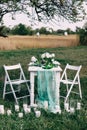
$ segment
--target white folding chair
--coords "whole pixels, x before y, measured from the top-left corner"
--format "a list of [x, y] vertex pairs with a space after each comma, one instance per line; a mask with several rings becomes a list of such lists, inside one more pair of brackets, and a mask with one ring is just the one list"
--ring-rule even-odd
[[[13, 93], [14, 98], [17, 104], [18, 104], [18, 99], [24, 98], [30, 96], [29, 82], [28, 84], [29, 80], [26, 80], [23, 70], [20, 63], [16, 65], [7, 66], [5, 65], [4, 64], [5, 76], [4, 88], [3, 93], [3, 99], [4, 99], [6, 94]], [[25, 85], [23, 87], [26, 87], [27, 89], [26, 94], [27, 92], [27, 94], [19, 96], [18, 97], [16, 92], [21, 92], [22, 86], [22, 85]], [[10, 87], [10, 90], [7, 89]]]
[[[60, 82], [61, 83], [65, 84], [67, 89], [67, 93], [65, 97], [65, 103], [66, 103], [69, 97], [71, 92], [79, 95], [82, 100], [82, 94], [81, 89], [80, 78], [79, 74], [82, 67], [81, 65], [79, 66], [75, 66], [67, 64], [62, 74]], [[77, 87], [78, 85], [79, 89], [78, 87], [79, 91], [78, 93], [77, 90], [74, 90], [74, 87]], [[72, 90], [73, 89], [73, 92]]]

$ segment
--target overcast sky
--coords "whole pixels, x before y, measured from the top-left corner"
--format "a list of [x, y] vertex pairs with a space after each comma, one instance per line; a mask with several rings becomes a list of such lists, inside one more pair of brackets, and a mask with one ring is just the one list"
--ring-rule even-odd
[[54, 30], [63, 29], [72, 28], [70, 29], [75, 30], [76, 26], [80, 27], [84, 27], [83, 26], [85, 22], [85, 21], [80, 22], [76, 23], [70, 23], [67, 21], [62, 21], [62, 20], [58, 22], [54, 20], [47, 23], [43, 23], [37, 22], [32, 21], [32, 19], [30, 22], [26, 15], [22, 14], [16, 15], [14, 18], [16, 19], [12, 20], [11, 14], [6, 14], [3, 19], [4, 21], [4, 25], [6, 25], [8, 27], [13, 27], [14, 25], [18, 25], [20, 23], [24, 24], [28, 26], [31, 26], [33, 29], [43, 27], [49, 28], [53, 28]]
[[[17, 14], [17, 15], [13, 17], [14, 19], [13, 21], [12, 16], [11, 14], [6, 14], [3, 19], [4, 23], [4, 25], [8, 27], [12, 27], [19, 24], [20, 23], [24, 24], [28, 26], [30, 26], [34, 29], [44, 27], [49, 28], [53, 28], [54, 30], [63, 29], [72, 28], [70, 29], [75, 30], [77, 26], [78, 27], [81, 27], [82, 28], [85, 23], [86, 23], [87, 19], [84, 21], [79, 22], [75, 23], [69, 23], [68, 21], [64, 21], [62, 20], [58, 22], [53, 19], [53, 20], [46, 23], [41, 23], [37, 21], [36, 23], [34, 20], [29, 21], [31, 20], [27, 18], [27, 15], [23, 14]], [[87, 4], [85, 3], [84, 2], [84, 6], [87, 11]]]

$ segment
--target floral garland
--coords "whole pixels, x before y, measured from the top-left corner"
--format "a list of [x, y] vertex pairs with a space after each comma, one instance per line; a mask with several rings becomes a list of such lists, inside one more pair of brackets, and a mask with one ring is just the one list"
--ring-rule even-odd
[[53, 53], [51, 54], [47, 52], [45, 53], [42, 54], [42, 56], [41, 54], [39, 58], [37, 58], [34, 56], [31, 57], [31, 63], [30, 61], [29, 66], [37, 66], [41, 67], [45, 69], [50, 69], [54, 67], [59, 67], [57, 66], [61, 64], [53, 58], [55, 58], [55, 54]]

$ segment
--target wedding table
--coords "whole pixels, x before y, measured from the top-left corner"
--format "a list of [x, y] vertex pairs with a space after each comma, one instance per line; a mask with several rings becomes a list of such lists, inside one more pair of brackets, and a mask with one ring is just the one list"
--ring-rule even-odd
[[56, 85], [55, 88], [56, 92], [55, 90], [56, 94], [55, 92], [56, 98], [56, 103], [58, 111], [60, 110], [60, 78], [61, 72], [62, 70], [60, 66], [50, 69], [43, 69], [42, 67], [34, 66], [30, 66], [29, 65], [28, 70], [30, 74], [30, 89], [31, 87], [30, 94], [30, 103], [31, 107], [35, 107], [36, 106], [34, 96], [35, 98], [34, 91], [35, 85], [34, 87], [35, 83], [35, 77], [38, 73], [38, 71], [41, 71], [42, 73], [42, 71], [55, 72], [56, 75], [55, 76]]

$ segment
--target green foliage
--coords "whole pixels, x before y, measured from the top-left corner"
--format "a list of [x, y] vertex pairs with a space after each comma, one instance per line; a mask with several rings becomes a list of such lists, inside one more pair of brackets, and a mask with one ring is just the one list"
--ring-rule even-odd
[[39, 29], [40, 34], [50, 34], [50, 32], [45, 29], [47, 28], [43, 27]]
[[87, 45], [87, 29], [86, 28], [84, 29], [77, 28], [76, 32], [79, 34], [80, 38], [80, 44], [83, 45]]
[[[64, 19], [65, 19], [76, 22], [78, 20], [83, 20], [84, 16], [85, 18], [86, 13], [85, 9], [83, 5], [83, 3], [84, 1], [87, 2], [84, 0], [77, 0], [79, 1], [73, 0], [68, 1], [66, 0], [60, 0], [58, 1], [54, 0], [56, 1], [50, 0], [29, 0], [31, 1], [27, 0], [0, 0], [0, 23], [2, 20], [4, 15], [8, 13], [12, 13], [12, 15], [19, 11], [20, 12], [26, 13], [28, 16], [28, 17], [32, 19], [32, 16], [33, 15], [33, 19], [34, 21], [35, 19], [41, 21], [43, 20], [48, 22], [51, 18], [51, 20], [56, 17], [58, 18], [58, 22], [60, 18], [64, 17]], [[35, 9], [33, 14], [32, 15], [31, 12], [31, 9], [29, 9], [30, 7]]]
[[28, 31], [26, 27], [24, 26], [26, 25], [20, 24], [17, 26], [15, 26], [12, 30], [13, 35], [14, 34], [23, 35], [27, 35], [28, 33]]

